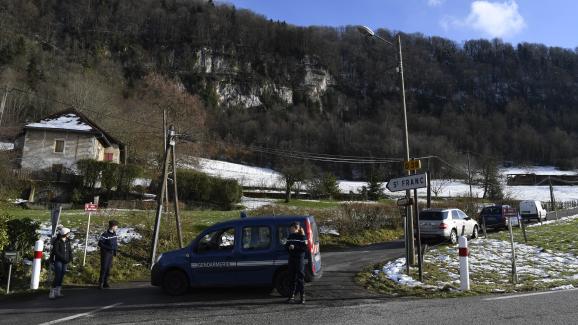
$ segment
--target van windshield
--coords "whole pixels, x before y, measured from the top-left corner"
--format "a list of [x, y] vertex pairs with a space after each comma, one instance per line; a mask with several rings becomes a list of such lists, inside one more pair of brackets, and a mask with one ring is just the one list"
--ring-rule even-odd
[[420, 213], [420, 220], [442, 220], [447, 219], [448, 215], [447, 211], [442, 212], [440, 211], [423, 211], [421, 212]]

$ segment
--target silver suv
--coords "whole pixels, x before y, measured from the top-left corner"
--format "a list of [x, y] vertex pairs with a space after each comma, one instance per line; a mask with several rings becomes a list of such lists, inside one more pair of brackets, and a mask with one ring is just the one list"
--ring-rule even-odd
[[462, 211], [458, 209], [451, 209], [425, 209], [420, 212], [419, 217], [419, 221], [421, 236], [423, 238], [442, 238], [449, 241], [453, 244], [456, 244], [458, 240], [458, 235], [465, 235], [471, 238], [478, 238], [479, 226], [477, 222]]

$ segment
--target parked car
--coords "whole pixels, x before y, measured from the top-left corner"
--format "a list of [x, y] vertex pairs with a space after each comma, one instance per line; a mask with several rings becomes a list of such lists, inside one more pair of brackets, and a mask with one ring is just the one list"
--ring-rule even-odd
[[305, 280], [309, 282], [321, 277], [322, 273], [321, 255], [319, 248], [319, 236], [316, 222], [312, 216], [270, 216], [266, 217], [247, 217], [215, 224], [204, 231], [186, 247], [161, 254], [153, 266], [151, 274], [151, 285], [161, 286], [165, 292], [171, 295], [181, 295], [193, 287], [250, 286], [260, 286], [274, 288], [283, 296], [288, 296], [290, 281], [287, 266], [288, 254], [284, 246], [289, 233], [289, 227], [292, 222], [299, 222], [304, 229], [308, 244], [308, 251], [306, 255], [306, 273]]
[[477, 222], [462, 211], [458, 209], [425, 209], [420, 212], [419, 217], [420, 232], [422, 238], [442, 238], [449, 241], [453, 244], [456, 244], [458, 240], [458, 236], [463, 234], [472, 238], [477, 238], [479, 233], [479, 226]]
[[546, 220], [547, 216], [547, 212], [542, 206], [540, 201], [526, 200], [520, 202], [519, 209], [521, 217], [525, 220], [529, 220], [534, 219], [541, 221]]
[[496, 205], [483, 208], [480, 214], [479, 220], [482, 225], [486, 224], [485, 225], [486, 228], [491, 228], [495, 229], [506, 228], [508, 227], [508, 218], [505, 217], [504, 212], [504, 208], [510, 208], [510, 205]]

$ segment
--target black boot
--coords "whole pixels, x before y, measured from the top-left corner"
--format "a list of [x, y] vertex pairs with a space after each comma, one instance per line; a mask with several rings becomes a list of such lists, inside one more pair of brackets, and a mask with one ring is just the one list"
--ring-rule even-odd
[[286, 301], [288, 303], [294, 303], [295, 301], [294, 294], [291, 294]]
[[305, 304], [305, 298], [304, 293], [301, 293], [300, 295], [300, 299], [299, 303], [301, 304]]

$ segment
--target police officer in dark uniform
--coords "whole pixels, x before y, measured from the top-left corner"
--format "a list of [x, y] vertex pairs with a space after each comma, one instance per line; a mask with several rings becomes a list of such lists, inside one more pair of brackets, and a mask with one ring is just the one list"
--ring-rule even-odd
[[295, 293], [300, 293], [300, 302], [301, 304], [305, 303], [304, 292], [304, 275], [305, 277], [304, 260], [305, 254], [307, 247], [307, 240], [303, 229], [298, 222], [293, 222], [290, 226], [290, 235], [289, 235], [285, 246], [289, 254], [288, 264], [289, 276], [291, 283], [291, 290], [287, 302], [291, 303], [295, 302]]
[[99, 282], [99, 289], [109, 288], [108, 279], [110, 271], [112, 266], [113, 256], [116, 256], [117, 250], [117, 236], [116, 231], [118, 227], [118, 222], [114, 220], [110, 220], [108, 230], [103, 233], [100, 237], [98, 243], [100, 250], [101, 260], [101, 264]]

